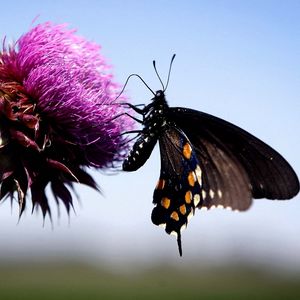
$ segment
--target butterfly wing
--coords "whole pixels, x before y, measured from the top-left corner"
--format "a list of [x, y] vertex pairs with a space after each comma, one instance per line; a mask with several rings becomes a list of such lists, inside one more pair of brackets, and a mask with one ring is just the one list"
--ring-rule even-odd
[[156, 205], [152, 213], [152, 220], [154, 224], [163, 226], [168, 234], [176, 234], [177, 238], [180, 255], [182, 254], [180, 233], [182, 229], [186, 227], [189, 219], [194, 213], [196, 207], [201, 204], [201, 170], [194, 148], [184, 133], [179, 129], [171, 125], [166, 125], [160, 135], [159, 142], [161, 157], [161, 168], [160, 177], [153, 195], [153, 203]]
[[203, 205], [209, 207], [213, 205], [223, 205], [230, 201], [232, 209], [245, 209], [250, 205], [249, 194], [250, 189], [250, 198], [289, 199], [296, 195], [299, 191], [299, 181], [294, 171], [287, 161], [276, 151], [260, 140], [244, 130], [228, 122], [221, 119], [205, 113], [185, 108], [171, 108], [167, 117], [183, 130], [194, 147], [199, 161], [202, 165], [203, 181], [202, 189], [207, 198], [208, 205]]
[[252, 202], [251, 187], [250, 180], [241, 163], [237, 160], [235, 156], [230, 153], [228, 153], [214, 144], [204, 140], [201, 144], [194, 145], [196, 153], [202, 173], [202, 187], [201, 196], [203, 200], [198, 207], [201, 208], [205, 208], [209, 209], [213, 207], [220, 207], [233, 210], [243, 211], [248, 209]]

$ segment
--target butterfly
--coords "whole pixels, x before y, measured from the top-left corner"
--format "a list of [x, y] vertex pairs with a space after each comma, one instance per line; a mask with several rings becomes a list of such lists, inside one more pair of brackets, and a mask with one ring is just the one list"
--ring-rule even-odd
[[284, 199], [289, 199], [295, 196], [299, 191], [299, 181], [296, 174], [290, 165], [280, 154], [265, 143], [241, 128], [215, 116], [189, 108], [169, 107], [165, 97], [165, 86], [162, 90], [155, 92], [151, 102], [142, 108], [128, 104], [136, 113], [142, 116], [142, 120], [134, 118], [144, 126], [138, 133], [137, 138], [128, 156], [123, 163], [123, 171], [135, 171], [144, 165], [150, 156], [157, 142], [159, 143], [161, 162], [160, 176], [153, 194], [154, 207], [151, 217], [154, 224], [164, 227], [167, 233], [176, 235], [180, 257], [182, 256], [181, 233], [197, 209], [217, 207], [221, 207], [239, 211], [247, 210], [250, 206], [253, 198]]

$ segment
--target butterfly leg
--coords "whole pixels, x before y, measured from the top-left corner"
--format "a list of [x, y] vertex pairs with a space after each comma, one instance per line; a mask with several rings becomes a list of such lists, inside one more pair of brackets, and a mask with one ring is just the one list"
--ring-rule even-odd
[[143, 121], [127, 113], [122, 113], [120, 114], [119, 114], [115, 116], [108, 121], [107, 121], [108, 123], [122, 116], [126, 115], [137, 122], [141, 124], [143, 124]]
[[[122, 103], [122, 105], [126, 105], [127, 107], [132, 109], [133, 110], [137, 113], [142, 115], [144, 114], [145, 106], [144, 104], [140, 104], [134, 105], [130, 103]], [[139, 106], [144, 106], [143, 108], [139, 108]]]
[[136, 108], [141, 106], [145, 107], [147, 105], [143, 104], [133, 104], [125, 102], [121, 103], [118, 104], [122, 105], [127, 106], [130, 108], [135, 107]]
[[138, 133], [139, 134], [143, 131], [139, 130], [134, 130], [130, 131], [126, 131], [120, 134], [121, 135], [129, 134], [134, 133]]
[[128, 139], [130, 140], [127, 140], [123, 143], [120, 144], [121, 147], [127, 144], [136, 139], [140, 136], [140, 133], [134, 136], [135, 137]]

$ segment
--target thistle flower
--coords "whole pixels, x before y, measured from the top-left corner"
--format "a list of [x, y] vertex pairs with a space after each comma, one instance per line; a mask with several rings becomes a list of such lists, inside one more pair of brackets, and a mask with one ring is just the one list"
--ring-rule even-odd
[[120, 133], [131, 128], [133, 122], [123, 114], [123, 108], [117, 104], [118, 87], [109, 72], [110, 68], [99, 53], [99, 46], [75, 35], [75, 31], [67, 29], [66, 25], [56, 25], [49, 22], [35, 26], [11, 47], [4, 46], [0, 54], [0, 178], [1, 184], [0, 199], [12, 198], [17, 191], [20, 214], [25, 210], [27, 195], [30, 189], [33, 208], [40, 207], [44, 217], [47, 213], [51, 216], [49, 203], [44, 189], [50, 184], [56, 202], [62, 201], [69, 213], [72, 202], [71, 191], [74, 182], [82, 183], [97, 189], [97, 185], [91, 176], [85, 171], [86, 167], [104, 168], [113, 167], [115, 162], [121, 161], [126, 150], [126, 142]]

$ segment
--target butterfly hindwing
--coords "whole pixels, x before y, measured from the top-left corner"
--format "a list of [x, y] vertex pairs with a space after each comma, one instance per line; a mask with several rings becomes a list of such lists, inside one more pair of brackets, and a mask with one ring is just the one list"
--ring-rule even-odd
[[163, 226], [168, 234], [176, 234], [180, 240], [180, 230], [186, 227], [189, 219], [194, 214], [195, 208], [201, 203], [201, 170], [194, 150], [190, 142], [182, 131], [173, 126], [166, 126], [159, 139], [159, 143], [161, 156], [161, 168], [160, 177], [154, 192], [153, 199], [153, 203], [156, 205], [152, 213], [152, 220], [154, 224]]

